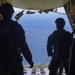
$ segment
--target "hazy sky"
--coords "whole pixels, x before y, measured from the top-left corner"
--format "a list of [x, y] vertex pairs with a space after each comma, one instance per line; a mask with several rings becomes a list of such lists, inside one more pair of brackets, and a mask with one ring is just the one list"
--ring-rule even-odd
[[[40, 24], [46, 25], [53, 24], [54, 23], [56, 18], [61, 17], [65, 19], [67, 23], [65, 24], [67, 24], [66, 27], [67, 29], [71, 30], [70, 24], [66, 15], [65, 11], [63, 7], [61, 7], [57, 9], [57, 12], [52, 12], [54, 13], [50, 12], [47, 14], [43, 12], [42, 14], [38, 13], [38, 11], [34, 11], [37, 13], [33, 14], [26, 14], [26, 11], [28, 10], [22, 9], [14, 8], [15, 11], [14, 16], [23, 10], [25, 10], [22, 17], [18, 20], [19, 23], [23, 25], [32, 25], [30, 24], [35, 25], [42, 25]], [[67, 28], [67, 26], [68, 26], [68, 27]]]
[[[34, 62], [36, 63], [43, 63], [47, 58], [48, 57], [46, 51], [46, 45], [48, 36], [56, 29], [55, 20], [56, 18], [60, 17], [64, 18], [66, 22], [65, 29], [71, 32], [72, 30], [70, 24], [66, 15], [64, 14], [66, 14], [64, 8], [62, 7], [57, 9], [57, 13], [54, 13], [50, 12], [47, 14], [43, 12], [42, 14], [38, 13], [38, 12], [37, 10], [35, 14], [26, 14], [26, 11], [28, 10], [25, 10], [23, 15], [18, 21], [22, 26], [26, 33], [26, 38], [30, 49], [32, 53]], [[15, 11], [14, 16], [18, 13], [22, 11], [23, 10], [25, 9], [22, 9], [14, 8]], [[23, 64], [26, 64], [26, 62], [27, 61], [23, 60]], [[43, 56], [44, 54], [44, 58]], [[14, 20], [14, 17], [13, 18]], [[38, 62], [37, 61], [38, 59]]]

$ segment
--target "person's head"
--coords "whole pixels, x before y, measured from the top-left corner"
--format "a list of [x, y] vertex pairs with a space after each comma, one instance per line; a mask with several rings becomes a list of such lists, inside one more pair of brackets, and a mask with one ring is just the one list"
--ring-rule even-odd
[[56, 26], [56, 28], [59, 30], [63, 30], [64, 29], [65, 21], [63, 18], [58, 18], [55, 20]]
[[12, 15], [14, 12], [13, 6], [9, 3], [3, 3], [0, 7], [0, 14], [2, 15], [4, 19], [11, 19]]

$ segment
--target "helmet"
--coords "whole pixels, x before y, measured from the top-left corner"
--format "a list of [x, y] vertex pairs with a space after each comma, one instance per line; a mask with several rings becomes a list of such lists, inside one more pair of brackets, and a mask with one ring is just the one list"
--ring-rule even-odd
[[62, 18], [57, 18], [55, 22], [56, 23], [60, 25], [65, 25], [65, 20]]
[[4, 16], [9, 15], [13, 13], [14, 13], [14, 11], [13, 6], [9, 3], [3, 3], [0, 7], [0, 14]]

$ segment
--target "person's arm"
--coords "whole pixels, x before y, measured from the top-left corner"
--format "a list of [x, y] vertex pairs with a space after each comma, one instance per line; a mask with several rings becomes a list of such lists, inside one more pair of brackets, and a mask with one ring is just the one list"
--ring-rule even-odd
[[47, 52], [48, 56], [52, 56], [52, 48], [51, 39], [52, 38], [48, 37], [47, 46]]
[[27, 61], [29, 63], [32, 68], [34, 65], [32, 58], [32, 54], [31, 54], [30, 50], [26, 41], [25, 32], [21, 26], [19, 24], [17, 27], [16, 33], [17, 31], [16, 35], [17, 33], [16, 37], [17, 35], [17, 40], [16, 40], [21, 51], [23, 55]]
[[47, 52], [48, 56], [53, 56], [54, 54], [53, 50], [52, 52], [54, 46], [55, 38], [56, 40], [57, 31], [56, 30], [48, 37], [47, 44]]
[[20, 48], [20, 49], [23, 55], [27, 61], [30, 65], [32, 68], [34, 64], [32, 60], [32, 55], [28, 46], [27, 42], [25, 41], [23, 42], [22, 42], [19, 44]]

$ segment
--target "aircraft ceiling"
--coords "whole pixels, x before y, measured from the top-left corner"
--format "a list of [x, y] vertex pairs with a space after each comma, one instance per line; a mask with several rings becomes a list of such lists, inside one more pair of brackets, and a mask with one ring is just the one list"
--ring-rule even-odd
[[4, 3], [6, 1], [12, 4], [13, 6], [18, 8], [29, 9], [42, 10], [51, 9], [60, 7], [66, 4], [69, 0], [0, 0], [0, 4]]

